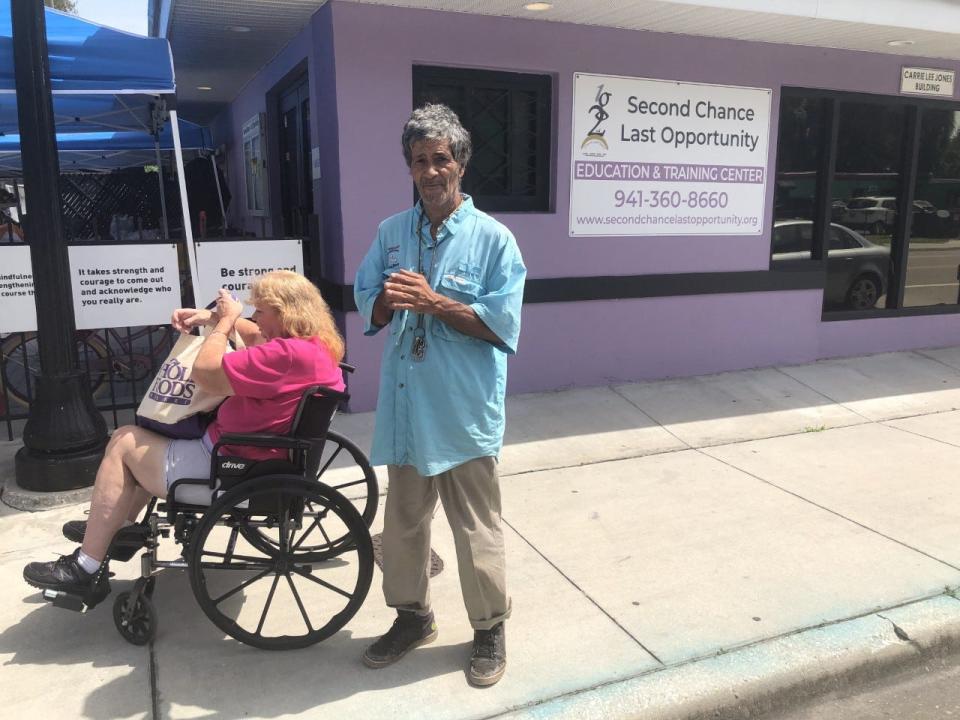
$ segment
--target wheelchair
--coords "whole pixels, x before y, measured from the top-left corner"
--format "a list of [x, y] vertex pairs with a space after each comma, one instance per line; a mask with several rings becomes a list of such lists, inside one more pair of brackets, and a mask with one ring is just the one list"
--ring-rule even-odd
[[[98, 573], [107, 573], [109, 560], [127, 561], [141, 550], [141, 576], [131, 589], [117, 594], [112, 613], [118, 631], [129, 642], [143, 646], [155, 636], [158, 619], [152, 598], [159, 569], [186, 569], [194, 596], [206, 616], [228, 636], [256, 648], [274, 650], [303, 648], [323, 640], [338, 631], [357, 613], [367, 594], [373, 576], [374, 557], [369, 528], [376, 513], [379, 493], [376, 476], [364, 454], [350, 441], [328, 429], [339, 405], [348, 395], [317, 384], [303, 393], [288, 435], [254, 434], [224, 434], [214, 446], [209, 477], [177, 480], [170, 487], [165, 501], [151, 500], [140, 522], [116, 534]], [[42, 597], [58, 606], [85, 612], [106, 598], [99, 575], [85, 596], [45, 590]], [[255, 460], [218, 454], [224, 445], [288, 450], [289, 459]], [[353, 461], [347, 478], [331, 486], [321, 481], [339, 459]], [[180, 557], [170, 560], [159, 559], [160, 540], [172, 536], [181, 549]]]

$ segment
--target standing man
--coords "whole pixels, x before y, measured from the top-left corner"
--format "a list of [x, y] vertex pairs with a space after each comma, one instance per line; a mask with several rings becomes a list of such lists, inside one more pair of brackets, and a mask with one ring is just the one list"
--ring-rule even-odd
[[504, 624], [511, 610], [505, 582], [505, 561], [497, 464], [503, 437], [507, 355], [516, 351], [526, 270], [514, 237], [507, 228], [475, 207], [459, 187], [472, 151], [471, 139], [454, 112], [444, 105], [428, 104], [414, 111], [402, 130], [402, 151], [421, 200], [416, 206], [382, 221], [372, 246], [357, 272], [355, 300], [369, 336], [390, 325], [383, 357], [371, 463], [388, 465], [389, 483], [383, 533], [383, 588], [387, 604], [398, 611], [392, 627], [366, 650], [362, 659], [372, 669], [389, 665], [417, 646], [431, 642], [438, 636], [429, 596], [430, 523], [439, 497], [454, 535], [461, 588], [469, 619], [475, 632], [468, 679], [476, 686], [492, 685], [502, 677], [506, 664]]

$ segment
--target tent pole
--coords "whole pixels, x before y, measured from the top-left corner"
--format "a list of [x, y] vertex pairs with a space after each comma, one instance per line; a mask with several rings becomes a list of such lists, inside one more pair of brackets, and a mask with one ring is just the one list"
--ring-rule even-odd
[[163, 174], [162, 163], [162, 159], [159, 141], [159, 137], [156, 133], [154, 136], [158, 179], [160, 195], [161, 209], [161, 231], [164, 240], [169, 240], [169, 230], [165, 198]]
[[199, 281], [195, 248], [188, 201], [178, 119], [176, 110], [171, 110], [169, 114], [174, 144], [174, 148], [184, 227], [184, 237], [190, 270], [195, 306], [200, 307], [206, 304]]
[[214, 178], [217, 190], [219, 203], [221, 211], [221, 236], [225, 238], [226, 236], [226, 218], [221, 186], [219, 182], [218, 170], [215, 160], [215, 155], [211, 153], [210, 157]]

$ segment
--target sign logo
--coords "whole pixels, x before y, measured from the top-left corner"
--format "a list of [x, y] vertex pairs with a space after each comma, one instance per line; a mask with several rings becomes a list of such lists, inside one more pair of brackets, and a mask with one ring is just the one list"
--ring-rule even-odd
[[604, 90], [604, 84], [599, 84], [593, 104], [589, 108], [587, 112], [594, 118], [594, 124], [587, 134], [581, 145], [581, 149], [585, 150], [588, 146], [597, 145], [605, 150], [609, 149], [605, 136], [605, 128], [602, 127], [604, 122], [609, 118], [609, 114], [605, 109], [612, 96], [610, 92]]
[[189, 376], [190, 368], [174, 358], [163, 364], [148, 393], [149, 397], [158, 402], [163, 402], [178, 405], [189, 405], [195, 391], [195, 384]]

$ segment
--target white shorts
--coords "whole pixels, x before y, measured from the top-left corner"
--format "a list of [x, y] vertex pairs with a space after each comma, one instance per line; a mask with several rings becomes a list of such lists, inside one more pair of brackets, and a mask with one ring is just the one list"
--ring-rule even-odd
[[[205, 439], [172, 440], [167, 449], [165, 466], [166, 482], [169, 498], [169, 489], [176, 480], [186, 478], [209, 478], [211, 470], [211, 454]], [[201, 505], [210, 505], [213, 491], [208, 485], [181, 485], [177, 489], [175, 498], [178, 502]]]

